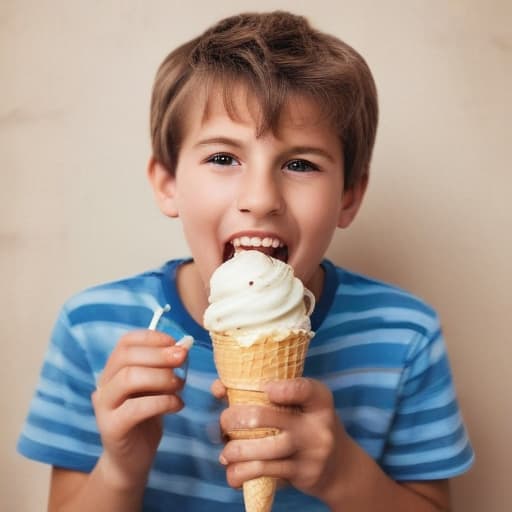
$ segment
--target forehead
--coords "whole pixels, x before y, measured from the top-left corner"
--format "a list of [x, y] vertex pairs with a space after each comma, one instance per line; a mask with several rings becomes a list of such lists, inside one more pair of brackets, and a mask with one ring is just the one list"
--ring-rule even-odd
[[291, 130], [318, 131], [334, 136], [335, 131], [331, 121], [319, 104], [311, 98], [299, 93], [292, 93], [288, 95], [278, 111], [271, 115], [266, 111], [263, 103], [249, 87], [243, 84], [232, 85], [227, 89], [218, 83], [211, 86], [197, 87], [195, 93], [191, 95], [184, 125], [184, 136], [196, 129], [200, 129], [215, 123], [222, 123], [227, 124], [234, 123], [251, 127], [259, 138], [271, 132], [275, 137], [284, 131]]

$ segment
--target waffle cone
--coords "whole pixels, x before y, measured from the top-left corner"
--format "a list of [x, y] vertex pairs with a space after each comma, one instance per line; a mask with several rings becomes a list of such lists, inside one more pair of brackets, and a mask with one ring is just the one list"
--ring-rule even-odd
[[[292, 331], [287, 337], [263, 336], [249, 346], [242, 346], [231, 334], [215, 332], [210, 333], [213, 343], [215, 364], [221, 381], [226, 386], [229, 404], [242, 404], [271, 405], [263, 389], [266, 382], [274, 380], [295, 378], [302, 376], [305, 357], [312, 333], [305, 331]], [[244, 500], [246, 512], [270, 512], [276, 491], [276, 478], [263, 476], [243, 483]], [[273, 428], [236, 429], [227, 433], [230, 439], [254, 439], [278, 434], [278, 429]]]

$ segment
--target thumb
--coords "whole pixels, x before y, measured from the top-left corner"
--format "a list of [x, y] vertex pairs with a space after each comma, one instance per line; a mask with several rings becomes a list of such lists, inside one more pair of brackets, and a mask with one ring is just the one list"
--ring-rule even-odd
[[281, 380], [269, 382], [265, 387], [269, 400], [276, 405], [299, 406], [304, 412], [312, 412], [328, 408], [332, 409], [334, 405], [332, 394], [329, 388], [319, 381], [308, 378], [297, 378], [295, 379]]

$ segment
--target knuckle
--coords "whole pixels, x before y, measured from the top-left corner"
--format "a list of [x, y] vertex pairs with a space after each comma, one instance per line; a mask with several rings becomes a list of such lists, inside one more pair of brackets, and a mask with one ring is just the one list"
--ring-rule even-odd
[[270, 470], [263, 468], [261, 474], [271, 474], [272, 477], [283, 479], [287, 481], [293, 481], [295, 477], [295, 473], [294, 464], [290, 463], [290, 461], [286, 459], [282, 459], [280, 460], [275, 460], [269, 463]]
[[287, 381], [285, 381], [282, 390], [283, 398], [289, 402], [302, 401], [309, 395], [310, 389], [310, 384], [309, 379], [303, 378], [297, 378]]
[[244, 449], [241, 442], [237, 441], [231, 441], [226, 445], [225, 450], [225, 455], [227, 459], [234, 462], [242, 460], [244, 455]]
[[314, 465], [310, 465], [306, 468], [305, 468], [302, 474], [302, 480], [305, 487], [311, 489], [315, 487], [318, 483], [320, 479], [320, 473]]
[[133, 353], [133, 346], [127, 343], [123, 343], [118, 347], [117, 351], [117, 355], [119, 359], [121, 359], [124, 364], [127, 365], [131, 362], [131, 360]]
[[262, 424], [265, 420], [268, 410], [268, 408], [257, 405], [253, 405], [248, 408], [247, 413], [247, 417], [251, 427], [255, 427]]
[[243, 482], [242, 472], [242, 468], [240, 464], [232, 464], [228, 466], [226, 471], [226, 475], [228, 483], [231, 487], [237, 488], [241, 486]]
[[296, 385], [297, 393], [301, 398], [301, 399], [305, 399], [309, 397], [311, 395], [313, 386], [311, 379], [305, 378], [300, 378], [295, 380]]
[[140, 336], [140, 331], [131, 331], [121, 336], [117, 344], [116, 348], [120, 349], [133, 343], [135, 339], [139, 336]]
[[279, 439], [282, 445], [282, 448], [286, 456], [287, 455], [292, 454], [296, 451], [294, 442], [291, 435], [286, 432], [281, 434], [273, 437], [277, 438], [276, 439], [276, 444], [278, 439]]
[[231, 418], [230, 410], [228, 409], [224, 409], [220, 415], [219, 421], [221, 429], [223, 432], [227, 432], [232, 428], [231, 425]]
[[181, 409], [183, 406], [181, 399], [175, 395], [166, 395], [164, 399], [163, 406], [168, 410], [172, 412], [175, 412]]
[[140, 372], [138, 368], [134, 366], [127, 366], [122, 369], [122, 378], [126, 385], [130, 387], [136, 387], [139, 382], [140, 378]]
[[265, 471], [265, 462], [261, 460], [256, 460], [251, 463], [251, 469], [254, 474], [255, 478], [256, 477], [264, 475]]
[[319, 429], [318, 434], [317, 442], [318, 442], [317, 446], [322, 447], [324, 451], [330, 452], [335, 442], [335, 437], [333, 432], [329, 429]]

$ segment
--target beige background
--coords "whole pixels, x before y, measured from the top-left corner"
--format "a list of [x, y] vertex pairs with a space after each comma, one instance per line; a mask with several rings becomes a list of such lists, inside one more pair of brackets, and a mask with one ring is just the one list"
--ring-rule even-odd
[[2, 420], [0, 510], [35, 512], [45, 510], [48, 469], [15, 455], [15, 441], [25, 415], [57, 309], [69, 295], [91, 284], [137, 272], [187, 252], [178, 223], [159, 216], [143, 175], [148, 154], [148, 105], [151, 83], [158, 64], [173, 46], [195, 35], [222, 16], [242, 10], [288, 8], [307, 15], [316, 25], [347, 40], [365, 55], [375, 75], [381, 97], [381, 119], [370, 190], [359, 219], [349, 231], [338, 235], [329, 254], [336, 262], [407, 287], [432, 303], [442, 315], [460, 400], [478, 456], [473, 470], [453, 483], [456, 512], [498, 512], [512, 510], [512, 487], [509, 476], [512, 405], [507, 389], [512, 350], [509, 323], [511, 308], [512, 209], [511, 205], [512, 177], [509, 154], [512, 78], [512, 3], [506, 0], [416, 0], [248, 1], [199, 2], [191, 0], [70, 1], [0, 0], [0, 175], [1, 335], [4, 357], [0, 379]]

